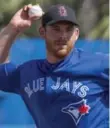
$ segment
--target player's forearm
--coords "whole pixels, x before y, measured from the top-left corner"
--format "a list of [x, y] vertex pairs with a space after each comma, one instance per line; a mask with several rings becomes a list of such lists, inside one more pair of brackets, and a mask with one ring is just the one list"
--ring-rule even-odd
[[9, 51], [14, 41], [19, 33], [15, 28], [12, 28], [14, 27], [10, 24], [9, 24], [3, 29], [2, 30], [0, 33], [0, 63], [5, 63], [10, 60], [8, 60]]

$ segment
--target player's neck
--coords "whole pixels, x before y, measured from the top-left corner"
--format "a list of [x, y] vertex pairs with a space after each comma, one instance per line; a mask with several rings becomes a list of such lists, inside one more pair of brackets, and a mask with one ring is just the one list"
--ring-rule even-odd
[[63, 59], [59, 59], [51, 56], [47, 56], [47, 59], [49, 63], [54, 64], [62, 60]]
[[62, 60], [63, 59], [65, 58], [58, 58], [51, 54], [47, 53], [47, 59], [49, 63], [54, 64]]

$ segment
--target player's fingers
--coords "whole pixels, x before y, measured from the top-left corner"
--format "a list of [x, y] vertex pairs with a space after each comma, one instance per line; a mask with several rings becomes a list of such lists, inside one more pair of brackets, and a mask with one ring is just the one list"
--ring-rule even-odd
[[27, 11], [27, 6], [26, 4], [23, 8], [24, 11]]
[[28, 4], [28, 8], [31, 8], [32, 6], [32, 4]]
[[41, 18], [34, 16], [29, 18], [31, 21], [32, 22], [36, 21], [37, 20]]
[[32, 7], [32, 4], [27, 4], [29, 5], [25, 5], [23, 8], [24, 11], [28, 11], [28, 9]]
[[27, 5], [27, 9], [28, 11], [31, 7], [32, 9], [32, 4], [28, 4], [30, 5]]

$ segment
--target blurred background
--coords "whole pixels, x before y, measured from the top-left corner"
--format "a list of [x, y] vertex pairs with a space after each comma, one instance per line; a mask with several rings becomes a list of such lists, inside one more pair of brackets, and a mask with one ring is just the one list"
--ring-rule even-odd
[[[18, 9], [22, 8], [25, 4], [30, 4], [28, 3], [34, 4], [39, 3], [45, 12], [52, 4], [56, 4], [61, 3], [66, 4], [73, 8], [75, 10], [80, 26], [81, 32], [80, 36], [81, 38], [98, 39], [108, 39], [109, 37], [109, 29], [108, 24], [109, 26], [109, 0], [59, 0], [61, 1], [57, 0], [0, 0], [0, 29], [6, 25], [10, 20], [11, 18], [15, 13]], [[25, 32], [22, 36], [25, 37], [38, 37], [39, 35], [38, 31], [36, 31], [36, 29], [39, 25], [40, 21], [38, 24], [38, 22], [34, 24], [33, 24], [31, 28]]]
[[[101, 52], [107, 54], [109, 53], [109, 0], [57, 0], [0, 0], [0, 30], [7, 25], [11, 18], [16, 12], [18, 10], [21, 8], [26, 4], [33, 4], [39, 3], [45, 12], [51, 5], [55, 4], [59, 4], [61, 3], [66, 4], [73, 8], [75, 10], [78, 21], [80, 25], [80, 37], [76, 44], [76, 47], [81, 48], [87, 51], [92, 52]], [[0, 128], [35, 128], [34, 122], [23, 101], [22, 101], [21, 97], [15, 94], [7, 93], [0, 91]], [[15, 42], [10, 51], [10, 57], [11, 61], [17, 65], [19, 65], [26, 61], [33, 59], [45, 58], [46, 57], [45, 42], [40, 38], [38, 30], [40, 24], [40, 20], [36, 22], [28, 29], [15, 40]]]

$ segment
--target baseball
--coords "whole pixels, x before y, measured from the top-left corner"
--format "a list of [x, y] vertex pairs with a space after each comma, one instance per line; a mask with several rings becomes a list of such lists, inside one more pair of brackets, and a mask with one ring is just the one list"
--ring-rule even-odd
[[44, 13], [42, 9], [39, 5], [35, 5], [33, 6], [29, 9], [29, 10], [28, 14], [30, 18], [35, 17], [38, 19], [41, 17], [42, 17], [42, 16]]

